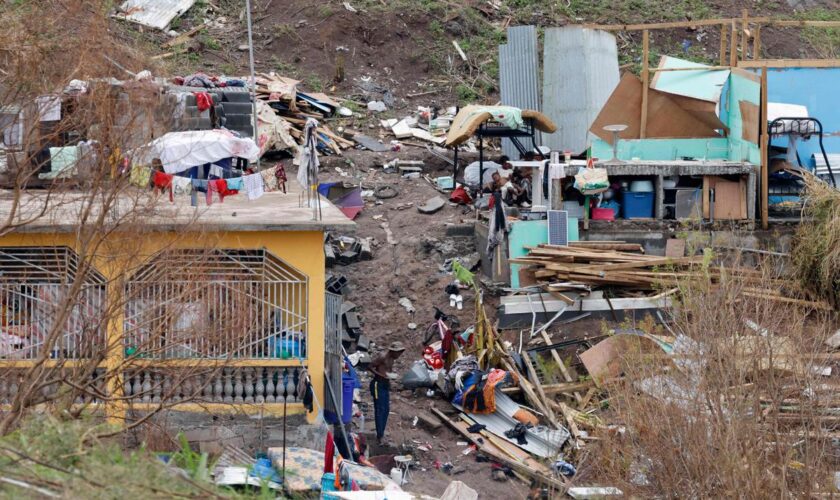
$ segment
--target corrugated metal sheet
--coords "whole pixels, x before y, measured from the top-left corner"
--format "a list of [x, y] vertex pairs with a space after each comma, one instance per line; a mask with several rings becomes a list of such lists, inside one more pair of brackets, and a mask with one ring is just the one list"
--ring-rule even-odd
[[150, 27], [162, 30], [166, 29], [174, 18], [178, 17], [194, 5], [196, 0], [126, 0], [120, 7], [120, 12], [117, 16], [126, 20]]
[[[541, 110], [539, 91], [539, 74], [537, 30], [535, 26], [518, 26], [508, 28], [507, 33], [508, 44], [499, 46], [500, 91], [502, 104], [518, 107], [524, 109]], [[519, 153], [509, 139], [503, 139], [502, 143], [503, 153], [514, 159], [519, 159]], [[537, 145], [541, 144], [540, 132], [537, 132]]]
[[588, 130], [601, 108], [617, 85], [619, 80], [617, 48], [614, 36], [602, 31], [586, 29], [576, 26], [568, 26], [559, 28], [549, 28], [545, 30], [543, 72], [543, 111], [559, 128], [554, 134], [543, 134], [543, 144], [554, 150], [570, 150], [575, 153], [580, 153], [588, 147]]
[[[515, 412], [519, 410], [520, 406], [505, 394], [497, 389], [496, 394], [496, 412], [489, 414], [480, 414], [466, 413], [464, 414], [475, 422], [486, 426], [486, 430], [500, 438], [509, 442], [540, 458], [551, 459], [555, 458], [564, 444], [570, 436], [569, 432], [564, 428], [554, 429], [543, 426], [529, 428], [526, 434], [527, 443], [521, 445], [515, 440], [507, 437], [504, 433], [509, 430], [513, 429], [518, 422], [513, 416]], [[463, 407], [454, 404], [454, 406], [463, 412]]]

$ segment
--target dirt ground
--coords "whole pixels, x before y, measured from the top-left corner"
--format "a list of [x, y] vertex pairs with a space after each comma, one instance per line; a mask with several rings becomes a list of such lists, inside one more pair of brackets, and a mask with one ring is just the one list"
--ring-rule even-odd
[[[447, 164], [418, 148], [410, 148], [399, 154], [379, 154], [356, 150], [347, 152], [344, 158], [325, 159], [322, 180], [327, 181], [361, 181], [364, 188], [387, 184], [396, 186], [401, 194], [378, 205], [370, 199], [356, 220], [358, 237], [374, 237], [375, 241], [373, 260], [332, 267], [327, 272], [344, 275], [349, 279], [349, 289], [344, 298], [356, 304], [365, 334], [377, 345], [384, 346], [397, 339], [407, 345], [407, 352], [396, 362], [396, 371], [401, 374], [422, 355], [422, 340], [426, 327], [434, 321], [434, 306], [458, 317], [463, 328], [474, 320], [474, 298], [472, 292], [465, 292], [463, 311], [449, 308], [448, 296], [442, 290], [453, 278], [441, 270], [444, 259], [475, 250], [471, 238], [462, 238], [447, 248], [453, 238], [446, 236], [446, 225], [473, 220], [472, 211], [448, 204], [436, 214], [426, 215], [418, 212], [416, 206], [439, 194], [425, 179], [405, 180], [398, 174], [386, 174], [378, 165], [396, 156], [406, 159], [421, 159], [427, 162], [424, 171], [432, 177], [449, 174]], [[462, 456], [465, 447], [457, 444], [462, 438], [446, 427], [431, 433], [420, 425], [413, 427], [412, 422], [419, 410], [427, 410], [433, 404], [442, 409], [451, 406], [438, 396], [428, 397], [421, 391], [395, 390], [399, 384], [394, 384], [387, 437], [394, 445], [407, 447], [420, 464], [411, 472], [414, 480], [405, 488], [413, 492], [440, 495], [451, 480], [460, 480], [478, 491], [481, 498], [525, 498], [529, 486], [514, 478], [502, 483], [491, 480], [491, 463], [476, 463], [476, 452]], [[373, 430], [373, 410], [365, 376], [361, 393], [366, 411], [366, 431]], [[355, 164], [356, 179], [338, 176], [334, 166], [349, 171], [345, 158]], [[381, 224], [387, 220], [397, 242], [396, 246], [388, 245]], [[432, 466], [436, 460], [441, 463], [452, 462], [454, 475], [448, 475]], [[412, 317], [397, 301], [408, 296], [417, 311]], [[494, 297], [488, 297], [488, 313], [493, 314]], [[397, 207], [410, 202], [414, 205], [402, 210]], [[416, 449], [424, 444], [431, 450], [427, 452]], [[407, 326], [412, 322], [418, 325], [414, 331]]]

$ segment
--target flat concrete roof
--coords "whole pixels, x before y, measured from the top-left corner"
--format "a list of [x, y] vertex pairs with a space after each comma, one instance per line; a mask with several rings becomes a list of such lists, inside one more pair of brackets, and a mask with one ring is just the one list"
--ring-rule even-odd
[[[139, 223], [146, 229], [157, 231], [189, 230], [223, 232], [274, 231], [355, 231], [356, 224], [326, 198], [321, 197], [321, 220], [313, 220], [313, 210], [307, 207], [301, 196], [301, 190], [293, 181], [287, 184], [290, 188], [288, 193], [272, 192], [250, 201], [245, 193], [226, 197], [222, 203], [215, 194], [212, 205], [207, 206], [204, 193], [198, 193], [198, 207], [190, 206], [190, 196], [176, 196], [174, 202], [170, 202], [168, 193], [163, 194], [132, 188], [118, 194], [116, 202], [111, 202], [106, 224], [119, 230], [119, 223], [124, 220], [126, 229]], [[22, 224], [12, 232], [72, 232], [77, 230], [82, 213], [90, 207], [91, 214], [101, 214], [103, 203], [88, 193], [79, 191], [63, 192], [40, 190], [30, 190], [20, 193], [18, 209], [14, 209], [15, 193], [9, 190], [0, 190], [0, 228], [6, 226], [13, 208], [16, 212], [11, 224]], [[99, 198], [112, 193], [104, 193]]]
[[625, 161], [619, 164], [612, 164], [608, 162], [597, 162], [595, 165], [606, 169], [609, 175], [663, 175], [667, 176], [678, 175], [729, 175], [754, 173], [758, 171], [759, 166], [744, 162], [737, 162], [721, 160], [711, 160], [689, 161], [684, 160], [662, 161], [640, 160], [638, 161]]

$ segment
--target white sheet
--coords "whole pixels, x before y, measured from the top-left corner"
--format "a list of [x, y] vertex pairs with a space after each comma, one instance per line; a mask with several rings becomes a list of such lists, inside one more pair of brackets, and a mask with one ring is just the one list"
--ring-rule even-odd
[[249, 161], [256, 161], [260, 154], [260, 150], [251, 138], [237, 138], [229, 132], [222, 130], [195, 131], [170, 132], [147, 145], [132, 152], [130, 156], [133, 164], [150, 165], [153, 159], [158, 158], [162, 163], [166, 173], [173, 174], [181, 172], [195, 166], [213, 163], [226, 158], [235, 157], [243, 158]]

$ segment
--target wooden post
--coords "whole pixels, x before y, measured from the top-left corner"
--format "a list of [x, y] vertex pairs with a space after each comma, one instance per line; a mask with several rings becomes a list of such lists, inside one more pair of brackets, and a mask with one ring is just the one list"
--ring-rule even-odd
[[748, 41], [749, 17], [748, 10], [743, 8], [742, 12], [741, 31], [741, 59], [746, 60], [747, 58]]
[[728, 26], [725, 24], [720, 24], [720, 38], [719, 61], [719, 65], [723, 66], [727, 65], [727, 36]]
[[755, 26], [755, 31], [753, 37], [753, 55], [752, 59], [756, 60], [760, 59], [761, 43], [760, 36], [761, 24]]
[[646, 131], [648, 112], [649, 75], [649, 30], [643, 30], [643, 44], [642, 67], [642, 81], [643, 85], [642, 94], [641, 114], [640, 123], [640, 138], [642, 139], [646, 138]]
[[761, 68], [760, 113], [761, 133], [760, 137], [761, 165], [761, 177], [760, 181], [761, 191], [761, 200], [760, 204], [761, 212], [761, 228], [767, 230], [769, 224], [768, 220], [769, 216], [768, 211], [768, 179], [769, 175], [768, 154], [769, 141], [768, 128], [768, 116], [767, 112], [768, 104], [768, 90], [767, 67]]
[[731, 22], [731, 27], [729, 63], [730, 67], [736, 67], [738, 59], [737, 48], [738, 39], [737, 32], [737, 21], [733, 19]]

